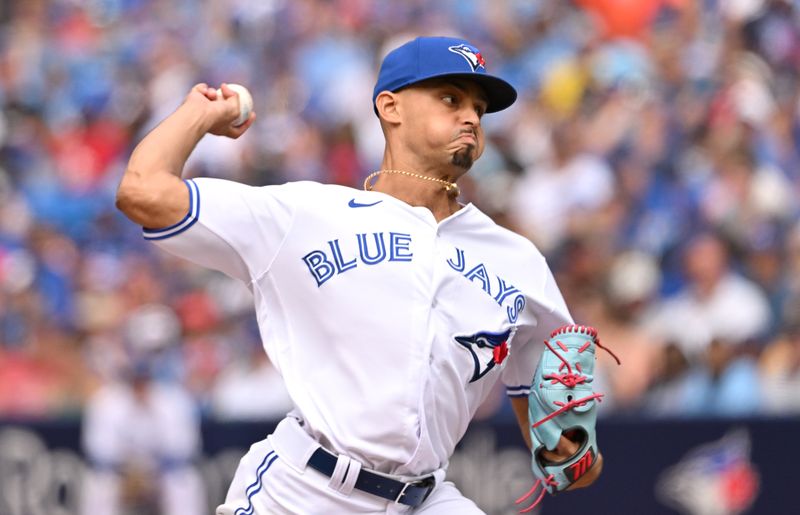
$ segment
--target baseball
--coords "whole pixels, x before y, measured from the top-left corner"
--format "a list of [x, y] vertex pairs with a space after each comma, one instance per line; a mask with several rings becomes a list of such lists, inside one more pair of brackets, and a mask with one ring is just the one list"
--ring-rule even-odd
[[[229, 88], [238, 94], [239, 104], [239, 115], [232, 124], [234, 126], [239, 126], [245, 123], [249, 117], [253, 109], [253, 100], [251, 95], [247, 88], [238, 84], [228, 84]], [[217, 90], [218, 99], [224, 99], [221, 88]]]

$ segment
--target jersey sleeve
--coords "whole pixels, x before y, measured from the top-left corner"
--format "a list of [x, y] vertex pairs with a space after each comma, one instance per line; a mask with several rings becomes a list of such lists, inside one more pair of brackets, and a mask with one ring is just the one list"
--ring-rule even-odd
[[279, 186], [254, 187], [226, 180], [209, 178], [185, 179], [190, 197], [190, 210], [179, 223], [160, 229], [143, 228], [144, 238], [155, 243], [158, 247], [201, 266], [221, 271], [248, 284], [267, 270], [277, 254], [291, 226], [295, 211], [294, 192], [295, 188], [291, 183]]
[[513, 340], [511, 353], [507, 364], [501, 375], [501, 379], [506, 386], [508, 397], [525, 397], [529, 395], [533, 376], [544, 348], [544, 340], [548, 339], [552, 331], [562, 326], [574, 323], [562, 295], [549, 269], [541, 293], [543, 301], [532, 308], [536, 319], [536, 325]]

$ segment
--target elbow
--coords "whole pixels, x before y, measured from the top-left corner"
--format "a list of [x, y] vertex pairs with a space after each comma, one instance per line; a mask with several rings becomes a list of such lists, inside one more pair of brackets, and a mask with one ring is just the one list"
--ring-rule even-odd
[[123, 188], [121, 184], [117, 191], [115, 201], [115, 207], [120, 211], [127, 214], [131, 207], [133, 203], [132, 195], [130, 194], [129, 189]]
[[135, 172], [127, 170], [116, 192], [115, 207], [130, 219], [138, 224], [143, 225], [147, 223], [147, 214], [151, 212], [158, 203], [158, 192], [151, 187], [148, 188]]
[[128, 190], [118, 190], [115, 201], [115, 207], [129, 219], [134, 222], [139, 223], [140, 215], [143, 210], [141, 201], [137, 200], [136, 196], [131, 194]]
[[118, 210], [130, 217], [136, 209], [136, 207], [141, 205], [142, 201], [142, 189], [136, 186], [137, 181], [134, 177], [135, 173], [128, 170], [123, 177], [116, 193], [115, 205]]
[[135, 223], [144, 227], [165, 227], [182, 218], [189, 209], [188, 190], [183, 184], [180, 178], [167, 173], [148, 173], [145, 177], [129, 168], [122, 179], [116, 193], [115, 205], [118, 210]]

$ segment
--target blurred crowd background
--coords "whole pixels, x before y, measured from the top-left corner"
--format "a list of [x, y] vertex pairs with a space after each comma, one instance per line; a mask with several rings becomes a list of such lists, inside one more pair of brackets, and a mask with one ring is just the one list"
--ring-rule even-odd
[[[577, 321], [596, 326], [604, 342], [622, 358], [622, 368], [601, 356], [600, 390], [607, 393], [601, 416], [661, 417], [783, 415], [800, 413], [800, 51], [800, 0], [442, 0], [435, 2], [374, 0], [25, 0], [0, 3], [0, 419], [74, 417], [144, 381], [170, 384], [190, 412], [220, 419], [275, 419], [291, 408], [281, 382], [262, 350], [248, 291], [235, 281], [172, 258], [144, 241], [138, 228], [114, 209], [115, 190], [133, 146], [148, 130], [176, 108], [193, 84], [231, 82], [250, 87], [259, 120], [240, 141], [205, 137], [188, 163], [185, 176], [215, 176], [262, 186], [303, 179], [357, 186], [380, 164], [383, 139], [369, 100], [379, 62], [389, 49], [419, 34], [464, 36], [481, 49], [490, 71], [507, 78], [521, 93], [513, 109], [484, 118], [488, 148], [462, 186], [464, 201], [472, 201], [500, 223], [531, 238], [546, 255]], [[479, 413], [479, 417], [512, 417], [500, 388]]]

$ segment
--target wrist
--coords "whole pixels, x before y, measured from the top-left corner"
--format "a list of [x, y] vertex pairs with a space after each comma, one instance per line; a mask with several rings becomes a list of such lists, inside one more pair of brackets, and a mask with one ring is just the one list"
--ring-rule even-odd
[[206, 134], [208, 133], [213, 126], [213, 121], [209, 115], [208, 111], [192, 103], [184, 102], [178, 109], [174, 115], [180, 120], [181, 125], [198, 141]]

